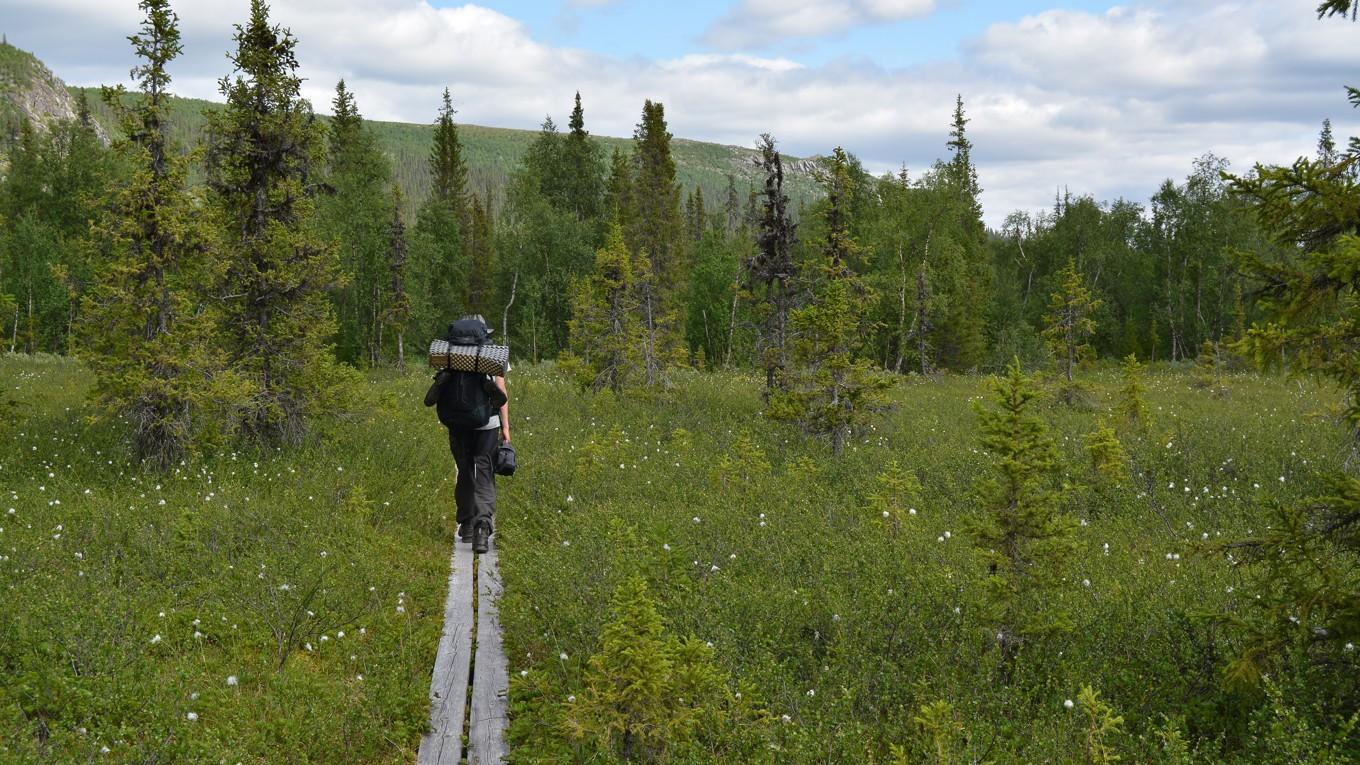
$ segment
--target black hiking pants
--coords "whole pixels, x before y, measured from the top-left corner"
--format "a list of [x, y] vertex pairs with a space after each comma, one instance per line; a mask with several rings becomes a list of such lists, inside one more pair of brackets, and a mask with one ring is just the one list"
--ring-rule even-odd
[[500, 429], [480, 430], [449, 429], [450, 447], [457, 466], [457, 478], [455, 490], [458, 524], [468, 524], [467, 529], [475, 528], [479, 522], [484, 521], [491, 528], [495, 511], [496, 496], [495, 477], [492, 461], [494, 453], [499, 446]]

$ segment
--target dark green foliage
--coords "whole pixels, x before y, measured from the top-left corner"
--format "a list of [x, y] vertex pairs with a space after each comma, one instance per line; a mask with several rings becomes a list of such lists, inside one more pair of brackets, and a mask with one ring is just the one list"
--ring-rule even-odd
[[1101, 307], [1101, 301], [1093, 298], [1085, 285], [1083, 276], [1077, 268], [1075, 261], [1070, 261], [1059, 274], [1060, 280], [1057, 290], [1050, 297], [1045, 329], [1043, 333], [1048, 342], [1062, 380], [1059, 398], [1070, 405], [1079, 397], [1079, 385], [1073, 378], [1078, 364], [1090, 357], [1092, 350], [1086, 341], [1095, 333], [1096, 325], [1092, 315]]
[[850, 204], [855, 191], [855, 179], [848, 156], [839, 146], [827, 163], [825, 175], [828, 196], [824, 220], [826, 232], [822, 240], [821, 259], [810, 265], [806, 278], [811, 296], [809, 303], [789, 314], [793, 338], [788, 387], [769, 395], [767, 413], [774, 419], [798, 423], [810, 433], [830, 438], [833, 456], [840, 456], [851, 433], [867, 425], [872, 415], [884, 406], [884, 392], [893, 382], [856, 355], [864, 342], [866, 326], [861, 305], [872, 304], [874, 297], [849, 265], [859, 251], [850, 233]]
[[1058, 452], [1045, 424], [1031, 409], [1038, 392], [1030, 379], [1024, 375], [1017, 360], [993, 385], [995, 409], [978, 408], [978, 416], [982, 434], [980, 444], [993, 459], [996, 475], [979, 478], [975, 491], [982, 511], [968, 520], [968, 530], [989, 563], [984, 600], [984, 621], [993, 631], [1005, 663], [1012, 663], [1027, 642], [1067, 629], [1071, 623], [1067, 613], [1051, 599], [1053, 591], [1060, 586], [1064, 558], [1072, 551], [1075, 521], [1059, 511]]
[[79, 317], [81, 296], [88, 290], [95, 276], [83, 243], [107, 187], [122, 175], [118, 157], [106, 150], [92, 129], [75, 120], [55, 123], [39, 129], [24, 120], [8, 154], [9, 169], [0, 184], [0, 294], [14, 298], [0, 317], [0, 334], [5, 349], [26, 352], [70, 352], [72, 328]]
[[387, 273], [384, 255], [389, 245], [389, 200], [386, 192], [391, 182], [391, 168], [342, 79], [337, 85], [333, 106], [334, 115], [330, 123], [325, 191], [317, 201], [317, 227], [330, 238], [337, 253], [343, 280], [334, 295], [338, 323], [337, 354], [342, 361], [372, 365], [379, 363], [381, 355], [381, 318], [387, 307], [388, 296], [384, 289]]
[[629, 246], [649, 271], [651, 277], [639, 282], [641, 307], [645, 336], [643, 343], [643, 361], [646, 384], [650, 387], [663, 383], [667, 368], [682, 360], [685, 353], [680, 332], [684, 322], [682, 291], [690, 267], [688, 246], [685, 238], [674, 159], [671, 154], [671, 135], [667, 128], [662, 104], [647, 100], [634, 135], [633, 169], [626, 235]]
[[388, 229], [388, 245], [386, 253], [386, 262], [391, 280], [387, 306], [382, 316], [382, 326], [395, 334], [397, 367], [399, 372], [405, 372], [405, 335], [410, 325], [412, 311], [408, 289], [409, 267], [409, 255], [406, 226], [403, 217], [403, 197], [399, 186], [393, 184], [391, 198], [391, 219]]
[[345, 377], [336, 366], [327, 340], [335, 333], [335, 320], [326, 294], [341, 280], [334, 250], [314, 233], [312, 189], [324, 157], [324, 131], [300, 93], [295, 37], [269, 22], [268, 9], [262, 0], [252, 0], [249, 22], [236, 26], [236, 50], [230, 57], [236, 71], [218, 83], [227, 104], [223, 110], [208, 115], [207, 179], [216, 209], [226, 228], [223, 252], [226, 274], [220, 302], [223, 313], [222, 340], [237, 390], [233, 398], [237, 425], [248, 438], [265, 442], [298, 441], [306, 431], [305, 417], [333, 409]]
[[604, 245], [596, 252], [594, 274], [574, 285], [571, 303], [571, 348], [580, 366], [579, 377], [586, 386], [597, 391], [607, 388], [617, 394], [637, 383], [643, 332], [638, 310], [638, 280], [650, 278], [628, 251], [620, 224], [612, 223]]
[[599, 219], [603, 212], [605, 181], [602, 147], [591, 139], [585, 128], [584, 112], [579, 91], [575, 97], [575, 104], [569, 120], [569, 131], [565, 138], [561, 156], [560, 206], [564, 206], [574, 212], [579, 220]]
[[760, 166], [764, 174], [762, 206], [756, 237], [756, 251], [745, 266], [746, 286], [749, 300], [756, 302], [755, 312], [758, 322], [756, 353], [765, 372], [765, 398], [785, 387], [784, 375], [788, 367], [788, 320], [794, 304], [793, 283], [797, 275], [794, 252], [797, 241], [797, 225], [791, 219], [788, 209], [789, 198], [784, 191], [784, 174], [781, 157], [771, 136], [763, 133], [757, 145], [760, 155]]
[[131, 425], [135, 457], [163, 470], [181, 460], [212, 425], [205, 423], [216, 401], [211, 383], [224, 361], [213, 347], [216, 313], [205, 300], [219, 277], [211, 250], [212, 234], [205, 220], [194, 212], [201, 202], [186, 190], [186, 160], [170, 149], [165, 130], [165, 96], [170, 79], [165, 66], [182, 51], [177, 18], [166, 0], [143, 0], [139, 6], [146, 15], [139, 33], [129, 38], [143, 63], [131, 71], [140, 89], [140, 101], [133, 109], [122, 106], [122, 87], [105, 89], [105, 100], [121, 112], [124, 138], [116, 147], [133, 171], [126, 183], [114, 189], [91, 231], [90, 256], [98, 278], [85, 297], [77, 354], [89, 364], [97, 379], [94, 393], [106, 415], [125, 417]]
[[[1265, 528], [1230, 546], [1256, 563], [1257, 609], [1247, 614], [1226, 616], [1243, 631], [1247, 643], [1231, 671], [1231, 679], [1254, 687], [1274, 667], [1294, 665], [1298, 677], [1305, 677], [1310, 665], [1329, 665], [1360, 640], [1360, 483], [1354, 475], [1355, 437], [1360, 431], [1360, 366], [1355, 349], [1360, 343], [1360, 184], [1342, 163], [1300, 158], [1290, 166], [1257, 166], [1249, 177], [1228, 177], [1234, 192], [1248, 201], [1261, 223], [1286, 251], [1275, 259], [1242, 252], [1242, 264], [1258, 283], [1258, 301], [1267, 322], [1255, 325], [1237, 346], [1260, 366], [1286, 365], [1290, 372], [1340, 389], [1351, 442], [1350, 455], [1336, 473], [1324, 477], [1326, 490], [1299, 503], [1272, 503]], [[1354, 676], [1326, 685], [1353, 707], [1360, 695]], [[1345, 13], [1346, 3], [1324, 3], [1318, 12]], [[1360, 108], [1360, 99], [1352, 88], [1352, 101]]]

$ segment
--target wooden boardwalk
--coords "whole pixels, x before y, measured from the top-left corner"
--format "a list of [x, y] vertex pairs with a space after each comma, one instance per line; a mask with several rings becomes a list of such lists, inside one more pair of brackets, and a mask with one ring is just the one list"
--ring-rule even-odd
[[499, 765], [506, 754], [508, 670], [502, 647], [497, 605], [502, 590], [494, 544], [486, 555], [474, 556], [469, 543], [455, 540], [443, 628], [431, 681], [430, 731], [422, 738], [417, 759], [418, 765], [456, 765], [464, 762], [476, 765]]

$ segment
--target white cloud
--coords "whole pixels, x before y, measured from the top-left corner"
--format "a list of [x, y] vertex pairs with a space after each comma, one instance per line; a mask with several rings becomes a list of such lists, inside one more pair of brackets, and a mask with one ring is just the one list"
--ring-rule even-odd
[[896, 21], [927, 15], [935, 9], [937, 0], [742, 0], [739, 4], [711, 26], [704, 34], [704, 41], [713, 47], [738, 50], [763, 47], [788, 39], [813, 38], [837, 34], [857, 26]]
[[[761, 132], [773, 133], [790, 154], [821, 154], [841, 143], [874, 170], [892, 170], [905, 161], [915, 175], [944, 153], [955, 93], [965, 96], [988, 221], [997, 225], [1012, 208], [1046, 209], [1058, 187], [1107, 199], [1124, 195], [1144, 200], [1164, 177], [1184, 177], [1194, 156], [1213, 150], [1243, 169], [1254, 161], [1283, 162], [1312, 150], [1320, 120], [1330, 115], [1339, 137], [1360, 134], [1360, 115], [1346, 104], [1341, 86], [1360, 68], [1360, 26], [1315, 20], [1311, 0], [1144, 1], [1142, 5], [1103, 13], [1052, 11], [992, 27], [964, 45], [961, 59], [893, 71], [858, 58], [812, 67], [790, 59], [699, 52], [666, 60], [626, 59], [543, 44], [513, 17], [476, 5], [437, 9], [419, 0], [275, 0], [273, 18], [297, 34], [306, 94], [325, 112], [336, 80], [344, 76], [366, 117], [425, 123], [433, 119], [442, 87], [451, 87], [461, 122], [534, 129], [547, 113], [563, 123], [576, 89], [583, 94], [588, 129], [597, 134], [630, 136], [645, 98], [662, 101], [675, 136], [750, 146]], [[0, 0], [0, 17], [11, 42], [34, 52], [75, 85], [123, 81], [133, 61], [125, 37], [137, 27], [131, 0]], [[231, 24], [246, 18], [247, 0], [178, 2], [185, 33], [186, 56], [174, 64], [175, 90], [185, 95], [214, 98], [216, 78], [227, 74]], [[912, 4], [884, 2], [879, 12], [907, 12]]]

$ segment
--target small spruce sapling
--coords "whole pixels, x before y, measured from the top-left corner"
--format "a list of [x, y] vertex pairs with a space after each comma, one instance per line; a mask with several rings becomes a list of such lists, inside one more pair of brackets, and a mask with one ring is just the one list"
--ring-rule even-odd
[[1099, 692], [1088, 685], [1082, 688], [1077, 699], [1086, 717], [1085, 738], [1086, 761], [1094, 765], [1111, 765], [1121, 760], [1111, 740], [1121, 733], [1124, 721], [1122, 717], [1115, 714], [1113, 707], [1101, 699]]
[[1196, 360], [1194, 386], [1209, 393], [1216, 398], [1225, 398], [1228, 394], [1228, 389], [1224, 382], [1223, 376], [1224, 356], [1218, 343], [1206, 339], [1202, 344]]
[[1117, 487], [1127, 483], [1130, 477], [1127, 454], [1120, 442], [1114, 429], [1101, 420], [1094, 431], [1085, 436], [1086, 446], [1091, 459], [1092, 469], [1100, 485]]
[[889, 461], [884, 471], [877, 476], [875, 490], [867, 498], [872, 518], [889, 526], [895, 530], [906, 515], [913, 514], [920, 501], [922, 488], [915, 473], [902, 467], [896, 459]]
[[616, 590], [611, 603], [611, 620], [603, 628], [601, 650], [590, 658], [585, 678], [586, 686], [579, 701], [568, 701], [564, 718], [573, 722], [566, 733], [579, 742], [629, 761], [655, 762], [696, 745], [704, 733], [732, 724], [742, 727], [761, 724], [762, 714], [749, 704], [739, 703], [728, 687], [729, 678], [716, 664], [711, 646], [695, 637], [681, 638], [665, 634], [663, 622], [643, 580], [637, 576], [629, 578]]
[[992, 382], [996, 409], [977, 409], [982, 432], [981, 445], [994, 459], [994, 475], [982, 477], [973, 491], [982, 509], [966, 521], [965, 527], [988, 562], [989, 575], [984, 594], [984, 622], [994, 631], [1006, 665], [1011, 665], [1027, 640], [1070, 629], [1070, 618], [1046, 596], [1060, 585], [1063, 561], [1072, 550], [1074, 522], [1057, 508], [1062, 492], [1056, 484], [1059, 468], [1057, 449], [1045, 423], [1030, 410], [1038, 391], [1015, 359], [1004, 376]]
[[1146, 389], [1143, 379], [1144, 367], [1138, 361], [1135, 354], [1129, 354], [1124, 360], [1121, 368], [1122, 376], [1119, 409], [1125, 420], [1139, 430], [1144, 432], [1148, 425], [1148, 410], [1143, 395]]

